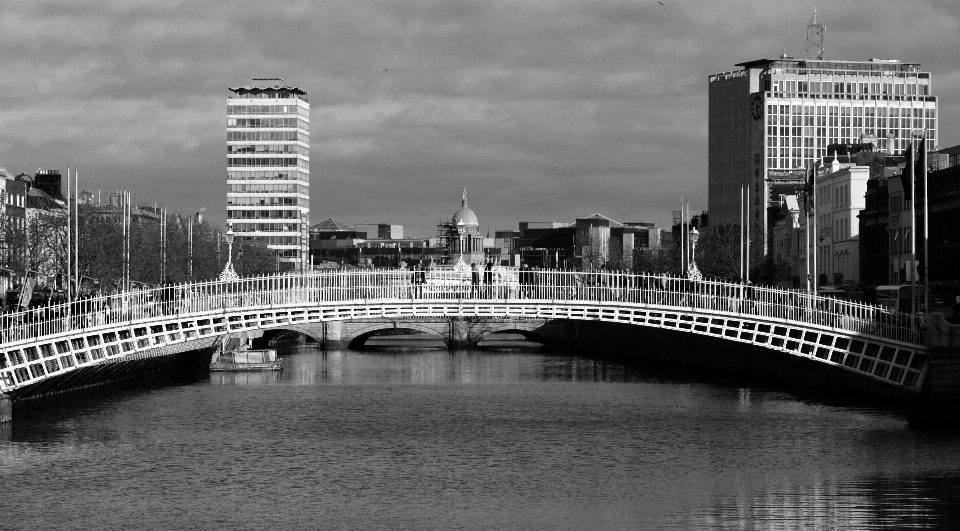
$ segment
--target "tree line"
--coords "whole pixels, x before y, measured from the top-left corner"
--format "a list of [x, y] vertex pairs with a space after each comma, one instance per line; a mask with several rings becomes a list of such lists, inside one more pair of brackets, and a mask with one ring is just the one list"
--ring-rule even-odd
[[[226, 264], [228, 248], [223, 230], [207, 221], [189, 223], [189, 217], [174, 212], [166, 214], [165, 245], [161, 245], [161, 220], [141, 215], [135, 217], [129, 228], [129, 257], [130, 281], [140, 284], [158, 285], [168, 281], [176, 283], [217, 279]], [[43, 277], [58, 275], [67, 278], [67, 209], [53, 212], [41, 212], [27, 220], [25, 227], [17, 227], [9, 222], [3, 226], [2, 258], [9, 275], [20, 277], [28, 273]], [[79, 272], [86, 290], [92, 285], [104, 290], [114, 289], [121, 284], [124, 270], [124, 234], [122, 216], [117, 212], [107, 212], [95, 206], [80, 205], [78, 213], [78, 233]], [[262, 245], [242, 244], [236, 241], [233, 246], [233, 265], [240, 277], [266, 274], [277, 271], [276, 253]], [[189, 242], [192, 230], [192, 250]]]
[[[699, 236], [695, 248], [695, 260], [697, 267], [705, 277], [736, 281], [741, 280], [741, 263], [742, 251], [741, 233], [739, 225], [708, 225], [699, 227]], [[755, 283], [773, 285], [792, 280], [787, 264], [770, 253], [764, 254], [763, 250], [765, 235], [761, 230], [751, 230], [749, 254], [750, 260], [750, 280]], [[656, 249], [634, 251], [633, 270], [656, 273], [685, 274], [681, 269], [681, 244], [678, 238], [674, 238], [672, 244], [661, 245]]]

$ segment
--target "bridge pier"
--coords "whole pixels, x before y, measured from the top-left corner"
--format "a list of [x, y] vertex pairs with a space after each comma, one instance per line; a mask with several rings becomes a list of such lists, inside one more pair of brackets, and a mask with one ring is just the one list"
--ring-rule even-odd
[[469, 349], [475, 341], [471, 336], [470, 324], [467, 319], [461, 318], [450, 318], [448, 331], [446, 339], [447, 346], [450, 350], [465, 349]]
[[322, 324], [322, 339], [321, 337], [322, 346], [326, 349], [342, 349], [347, 348], [349, 342], [344, 340], [342, 335], [343, 329], [343, 321], [324, 321]]
[[944, 318], [942, 313], [931, 314], [928, 320], [927, 337], [928, 347], [927, 370], [920, 396], [911, 407], [910, 420], [912, 425], [939, 430], [960, 431], [960, 325], [949, 324]]
[[0, 424], [6, 423], [12, 421], [12, 400], [6, 395], [0, 392]]

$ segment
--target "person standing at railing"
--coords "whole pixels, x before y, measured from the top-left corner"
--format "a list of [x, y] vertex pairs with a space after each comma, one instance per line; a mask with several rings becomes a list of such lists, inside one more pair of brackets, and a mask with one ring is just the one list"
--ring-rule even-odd
[[415, 263], [410, 270], [409, 278], [408, 297], [412, 299], [415, 298], [415, 287], [418, 281], [418, 267]]
[[669, 287], [669, 280], [666, 272], [664, 271], [660, 273], [659, 279], [653, 277], [653, 287], [657, 292], [655, 295], [656, 303], [662, 305], [666, 303], [666, 298]]
[[414, 266], [411, 277], [412, 282], [411, 289], [411, 298], [422, 298], [422, 290], [421, 283], [423, 266], [422, 260]]
[[494, 294], [493, 293], [494, 288], [493, 283], [493, 265], [492, 260], [488, 260], [486, 263], [483, 274], [483, 280], [485, 288], [486, 298], [493, 298]]
[[530, 279], [531, 273], [528, 264], [523, 263], [518, 275], [519, 289], [519, 298], [524, 299], [529, 298], [529, 289], [531, 278]]
[[422, 298], [424, 295], [424, 290], [427, 284], [427, 268], [421, 260], [419, 264], [418, 271], [418, 297]]
[[479, 297], [480, 287], [480, 283], [481, 273], [476, 263], [471, 263], [471, 279], [470, 298]]
[[175, 302], [175, 289], [171, 279], [168, 277], [161, 290], [162, 311], [164, 315], [171, 315]]

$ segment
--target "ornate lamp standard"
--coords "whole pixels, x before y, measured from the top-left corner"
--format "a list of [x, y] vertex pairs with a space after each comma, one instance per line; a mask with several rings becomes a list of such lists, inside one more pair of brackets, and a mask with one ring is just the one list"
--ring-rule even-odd
[[688, 279], [693, 280], [702, 280], [702, 276], [697, 267], [695, 261], [695, 246], [699, 237], [699, 233], [695, 227], [692, 227], [688, 234], [688, 240], [691, 246], [690, 253], [690, 261], [687, 272]]
[[235, 271], [232, 264], [232, 246], [235, 236], [234, 232], [232, 230], [232, 223], [227, 223], [227, 230], [225, 234], [225, 238], [228, 244], [228, 257], [227, 262], [223, 271], [219, 276], [219, 280], [223, 281], [226, 280], [238, 280], [239, 276]]

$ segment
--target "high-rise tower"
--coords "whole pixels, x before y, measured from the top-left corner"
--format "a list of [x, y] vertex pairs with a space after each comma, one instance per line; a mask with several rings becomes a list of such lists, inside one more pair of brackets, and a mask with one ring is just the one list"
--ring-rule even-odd
[[875, 138], [879, 149], [895, 154], [903, 153], [914, 130], [921, 130], [926, 133], [928, 151], [938, 142], [937, 105], [930, 73], [921, 71], [919, 63], [906, 63], [896, 60], [874, 59], [859, 61], [796, 59], [784, 55], [777, 59], [760, 59], [738, 64], [741, 70], [709, 76], [709, 207], [711, 223], [740, 225], [741, 215], [741, 187], [749, 187], [750, 197], [747, 213], [751, 230], [766, 234], [766, 202], [779, 199], [769, 197], [771, 180], [782, 179], [802, 180], [810, 166], [828, 156], [827, 145], [860, 143], [864, 137]]
[[254, 242], [265, 245], [278, 253], [278, 262], [283, 270], [305, 270], [309, 268], [309, 193], [310, 179], [309, 156], [309, 105], [305, 92], [296, 87], [283, 85], [280, 78], [254, 78], [251, 86], [229, 88], [235, 94], [227, 99], [227, 216], [239, 243]]

